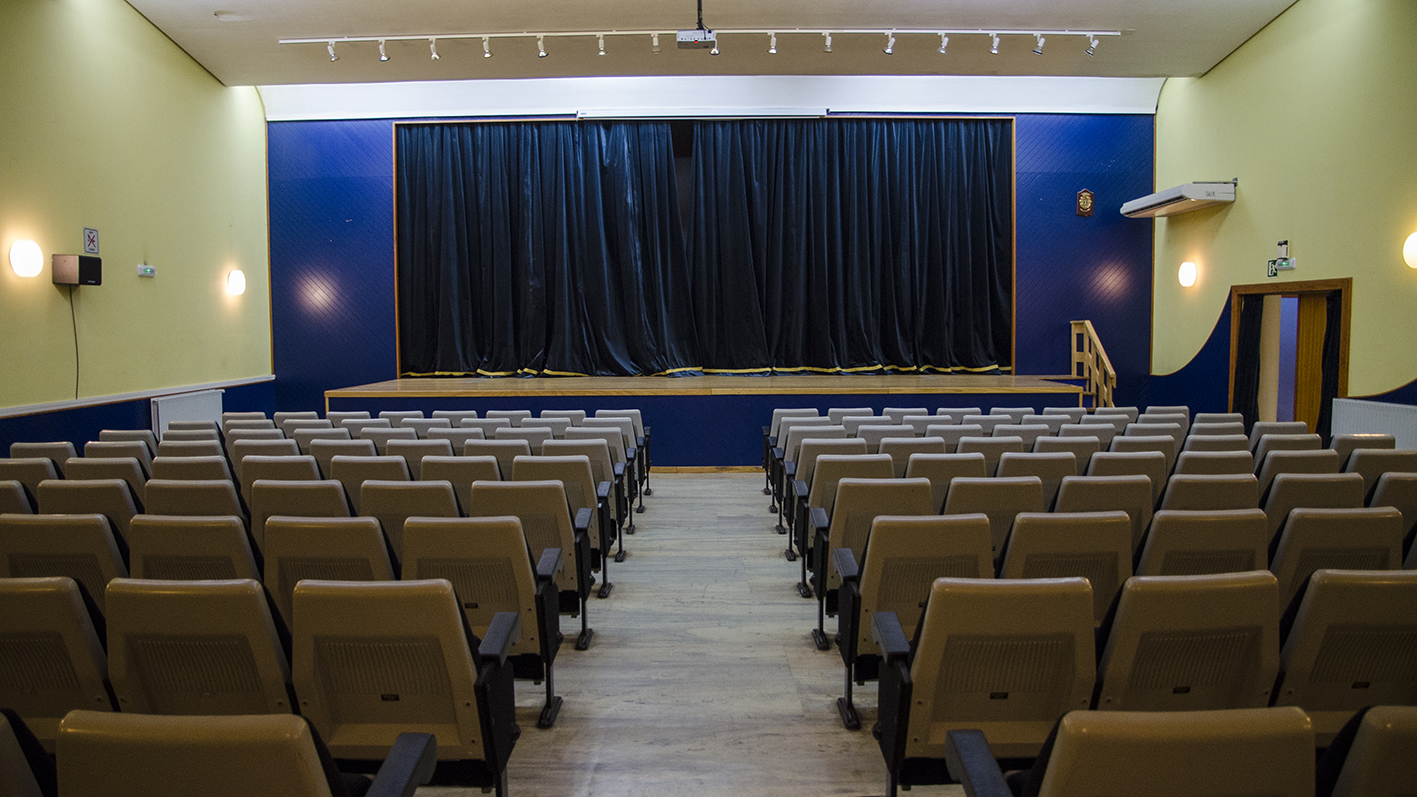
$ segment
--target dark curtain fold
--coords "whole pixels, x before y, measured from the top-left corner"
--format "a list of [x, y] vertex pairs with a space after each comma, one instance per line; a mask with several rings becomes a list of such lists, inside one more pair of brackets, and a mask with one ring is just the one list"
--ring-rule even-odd
[[398, 288], [401, 371], [404, 375], [450, 374], [637, 375], [697, 368], [695, 340], [669, 130], [667, 123], [524, 123], [402, 125], [397, 128]]
[[1326, 296], [1326, 324], [1322, 349], [1320, 407], [1316, 430], [1326, 446], [1330, 444], [1332, 422], [1333, 400], [1338, 397], [1342, 315], [1342, 293], [1334, 290]]
[[1012, 366], [1012, 130], [1008, 120], [831, 120], [706, 121], [695, 126], [689, 257], [700, 357], [705, 371], [736, 372], [800, 371], [992, 371]]
[[1264, 295], [1242, 295], [1236, 345], [1236, 358], [1233, 382], [1232, 411], [1242, 415], [1247, 434], [1258, 419], [1258, 402], [1260, 375], [1260, 349], [1263, 321]]

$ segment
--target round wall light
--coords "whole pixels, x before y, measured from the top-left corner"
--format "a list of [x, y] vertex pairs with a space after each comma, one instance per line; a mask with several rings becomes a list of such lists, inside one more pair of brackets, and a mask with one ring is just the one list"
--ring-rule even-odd
[[1407, 238], [1403, 247], [1403, 256], [1407, 265], [1412, 268], [1417, 269], [1417, 232], [1414, 232]]
[[38, 244], [30, 240], [18, 240], [12, 246], [9, 253], [9, 257], [12, 268], [18, 276], [29, 278], [37, 276], [41, 273], [43, 264], [43, 254]]
[[226, 285], [226, 290], [229, 295], [235, 296], [244, 294], [246, 287], [246, 280], [243, 271], [234, 268], [227, 276]]
[[1178, 277], [1180, 284], [1184, 287], [1190, 287], [1195, 284], [1197, 277], [1197, 266], [1192, 262], [1188, 261], [1182, 263], [1179, 268]]

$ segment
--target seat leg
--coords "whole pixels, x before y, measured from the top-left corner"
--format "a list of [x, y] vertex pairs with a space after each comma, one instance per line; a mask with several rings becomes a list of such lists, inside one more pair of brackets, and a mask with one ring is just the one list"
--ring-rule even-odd
[[555, 694], [553, 664], [547, 663], [545, 669], [546, 700], [538, 721], [538, 728], [546, 729], [551, 728], [554, 724], [562, 704], [562, 697]]
[[797, 586], [797, 590], [803, 599], [809, 599], [813, 597], [812, 589], [807, 582], [807, 566], [806, 555], [799, 556], [801, 563], [801, 578]]
[[894, 772], [888, 772], [888, 780], [886, 793], [886, 797], [898, 797], [897, 784]]
[[601, 556], [601, 574], [604, 580], [597, 592], [597, 598], [604, 599], [609, 597], [614, 586], [611, 582], [608, 575], [608, 561], [613, 557], [603, 554]]
[[614, 560], [618, 563], [624, 562], [627, 555], [623, 548], [624, 538], [624, 534], [617, 534], [617, 551], [614, 555]]
[[580, 597], [581, 607], [581, 620], [582, 628], [574, 648], [579, 651], [583, 651], [589, 648], [594, 634], [594, 630], [588, 627], [587, 599], [584, 595]]
[[848, 664], [845, 669], [845, 692], [844, 697], [837, 700], [837, 705], [844, 727], [849, 730], [860, 730], [860, 721], [852, 701], [853, 689], [852, 666]]
[[830, 649], [830, 640], [825, 633], [824, 628], [824, 599], [825, 593], [818, 596], [818, 621], [817, 628], [813, 629], [812, 634], [815, 645], [819, 650], [826, 651]]
[[495, 797], [507, 797], [508, 793], [508, 777], [506, 769], [504, 767], [497, 777], [497, 781], [494, 788], [494, 793]]

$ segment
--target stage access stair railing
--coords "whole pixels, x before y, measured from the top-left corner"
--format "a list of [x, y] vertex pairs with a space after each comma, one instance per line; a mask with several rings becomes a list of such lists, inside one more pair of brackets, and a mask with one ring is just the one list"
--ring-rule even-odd
[[1084, 391], [1080, 396], [1080, 402], [1084, 402], [1090, 395], [1093, 408], [1114, 406], [1113, 394], [1116, 384], [1116, 374], [1091, 322], [1087, 320], [1075, 320], [1071, 322], [1073, 352], [1072, 371], [1074, 377], [1084, 382]]

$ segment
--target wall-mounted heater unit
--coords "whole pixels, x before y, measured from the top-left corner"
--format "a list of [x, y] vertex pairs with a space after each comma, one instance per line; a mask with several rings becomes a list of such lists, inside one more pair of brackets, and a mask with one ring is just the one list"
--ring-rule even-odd
[[1205, 182], [1189, 183], [1126, 202], [1121, 208], [1122, 215], [1131, 218], [1166, 216], [1187, 212], [1214, 205], [1234, 202], [1236, 183], [1232, 181], [1222, 182]]

